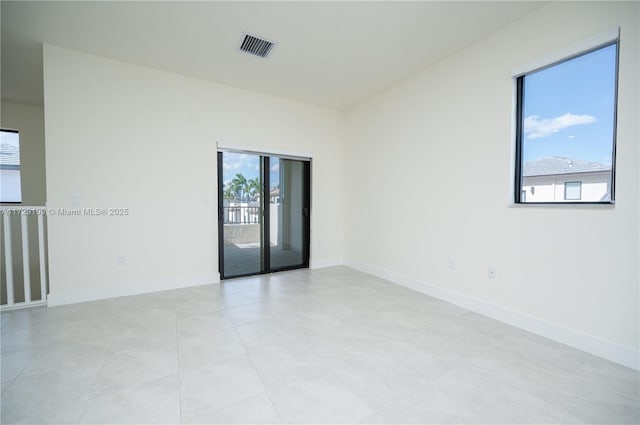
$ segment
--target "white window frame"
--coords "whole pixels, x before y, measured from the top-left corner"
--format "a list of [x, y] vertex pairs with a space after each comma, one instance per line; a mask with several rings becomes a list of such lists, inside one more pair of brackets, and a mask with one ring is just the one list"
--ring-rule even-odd
[[[5, 205], [14, 205], [23, 203], [22, 176], [22, 159], [21, 150], [20, 131], [16, 129], [8, 128], [0, 128], [0, 131], [8, 133], [14, 133], [18, 135], [18, 147], [19, 163], [17, 167], [18, 174], [19, 196], [19, 200], [5, 200], [0, 197], [0, 204]], [[7, 168], [10, 172], [12, 170], [14, 171], [17, 169], [12, 166], [8, 166]], [[0, 174], [2, 171], [0, 169]]]

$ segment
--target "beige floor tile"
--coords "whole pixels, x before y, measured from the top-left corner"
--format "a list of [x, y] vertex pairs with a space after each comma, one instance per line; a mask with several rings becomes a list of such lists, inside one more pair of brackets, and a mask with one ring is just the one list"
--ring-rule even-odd
[[17, 378], [2, 394], [2, 413], [1, 422], [5, 424], [14, 423], [37, 424], [58, 424], [77, 423], [90, 395], [102, 362], [97, 362], [92, 365], [61, 370], [43, 374]]
[[180, 390], [182, 411], [185, 417], [198, 417], [203, 411], [208, 412], [218, 410], [245, 399], [265, 392], [258, 375], [246, 355], [240, 356], [213, 363], [208, 363], [200, 368], [181, 374]]
[[200, 424], [280, 424], [281, 420], [278, 415], [269, 398], [266, 394], [260, 394], [231, 404], [225, 407], [218, 409], [209, 409], [206, 405], [199, 409], [184, 412], [182, 419], [182, 423], [187, 424], [193, 423]]
[[303, 270], [230, 280], [217, 284], [58, 307], [0, 313], [2, 423], [355, 423], [640, 423], [639, 403], [640, 373], [343, 266], [314, 270]]
[[269, 395], [274, 404], [279, 415], [284, 423], [352, 423], [357, 422], [374, 413], [373, 409], [367, 405], [346, 385], [334, 380], [317, 378], [295, 381], [285, 386], [269, 389]]
[[0, 357], [0, 382], [4, 383], [13, 381], [27, 366], [31, 360], [31, 351], [15, 351], [13, 352], [2, 353]]
[[154, 381], [164, 377], [177, 375], [178, 371], [178, 353], [175, 347], [170, 348], [151, 350], [130, 351], [122, 354], [115, 354], [106, 358], [100, 372], [94, 388], [94, 393], [103, 393], [117, 391], [127, 387], [139, 385], [150, 381]]
[[122, 388], [116, 391], [96, 394], [88, 401], [79, 423], [84, 424], [173, 424], [180, 422], [180, 411], [178, 385], [178, 379], [176, 375], [171, 375], [160, 379]]
[[246, 351], [234, 328], [218, 331], [213, 331], [208, 334], [197, 333], [189, 334], [180, 337], [179, 342], [179, 351], [180, 369], [182, 373], [188, 373], [227, 359], [245, 355]]

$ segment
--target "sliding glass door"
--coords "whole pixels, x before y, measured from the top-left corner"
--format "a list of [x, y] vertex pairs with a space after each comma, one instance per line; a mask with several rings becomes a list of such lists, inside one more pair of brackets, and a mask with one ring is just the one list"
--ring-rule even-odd
[[263, 260], [262, 255], [263, 227], [264, 223], [262, 209], [262, 161], [260, 156], [241, 153], [225, 152], [219, 154], [219, 176], [222, 172], [222, 178], [219, 178], [219, 221], [222, 225], [222, 241], [220, 261], [227, 276], [235, 276], [261, 273]]
[[304, 183], [309, 181], [308, 174], [308, 162], [274, 157], [267, 158], [270, 167], [269, 192], [270, 199], [269, 230], [269, 245], [270, 269], [274, 270], [308, 266], [309, 251], [309, 234], [308, 230], [309, 208], [308, 189]]
[[228, 278], [298, 268], [309, 267], [310, 202], [310, 162], [305, 160], [248, 153], [223, 151], [218, 153], [218, 181], [219, 259], [221, 278]]

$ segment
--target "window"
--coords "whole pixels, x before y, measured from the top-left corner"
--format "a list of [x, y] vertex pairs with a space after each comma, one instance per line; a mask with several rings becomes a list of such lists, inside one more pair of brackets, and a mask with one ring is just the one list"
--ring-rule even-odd
[[5, 203], [20, 203], [22, 200], [21, 188], [19, 132], [15, 130], [8, 130], [2, 129], [0, 132], [0, 202]]
[[582, 182], [578, 181], [571, 182], [565, 182], [564, 189], [564, 200], [581, 200]]
[[[516, 138], [515, 203], [554, 203], [561, 202], [602, 203], [614, 203], [615, 138], [617, 90], [618, 40], [545, 67], [516, 76]], [[549, 188], [527, 197], [523, 195], [523, 187], [534, 186]], [[564, 181], [564, 197], [561, 191]]]

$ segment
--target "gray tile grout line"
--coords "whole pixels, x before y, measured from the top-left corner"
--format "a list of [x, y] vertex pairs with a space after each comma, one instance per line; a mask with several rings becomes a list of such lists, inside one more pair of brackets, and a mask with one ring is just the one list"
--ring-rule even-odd
[[106, 364], [106, 356], [102, 361], [101, 366], [95, 377], [95, 379], [91, 388], [91, 392], [88, 397], [78, 418], [77, 423], [78, 425], [81, 423], [82, 419], [86, 413], [89, 404], [94, 398], [96, 394], [95, 394], [97, 387], [98, 382], [102, 372]]
[[0, 391], [0, 399], [2, 399], [1, 395], [3, 394], [12, 387], [15, 382], [17, 378], [13, 378], [8, 384], [4, 390]]
[[[251, 357], [248, 350], [237, 329], [236, 326], [228, 312], [226, 304], [225, 305], [224, 300], [222, 303], [224, 311], [228, 318], [231, 323], [235, 333], [242, 345], [247, 357], [263, 388], [264, 392], [272, 406], [278, 417], [281, 424], [285, 423], [284, 422], [267, 388]], [[252, 288], [252, 291], [259, 295], [261, 294]], [[250, 398], [252, 397], [248, 397], [244, 400]]]
[[[22, 351], [29, 351], [31, 355], [28, 362], [27, 363], [16, 376], [12, 379], [10, 385], [4, 390], [6, 391], [9, 387], [13, 385], [14, 382], [20, 378], [20, 377], [32, 362], [33, 358], [32, 354], [33, 354], [32, 350], [19, 350]], [[36, 375], [32, 375], [30, 376], [35, 376], [39, 374], [34, 374]]]
[[[28, 363], [22, 371], [11, 381], [12, 383], [18, 380], [18, 376], [22, 379], [26, 379], [41, 376], [59, 372], [74, 368], [78, 365], [74, 365], [66, 366], [54, 369], [36, 373], [26, 376], [22, 376], [28, 365], [30, 365], [33, 359], [30, 359]], [[31, 351], [29, 350], [19, 350], [22, 351]]]

